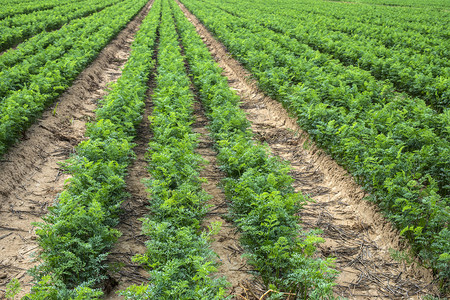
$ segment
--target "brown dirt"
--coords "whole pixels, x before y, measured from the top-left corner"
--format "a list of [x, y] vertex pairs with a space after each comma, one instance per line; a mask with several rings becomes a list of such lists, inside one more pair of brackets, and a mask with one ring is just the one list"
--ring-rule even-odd
[[0, 162], [0, 253], [0, 298], [4, 297], [6, 285], [12, 278], [18, 278], [23, 289], [19, 296], [23, 296], [31, 287], [31, 277], [25, 272], [36, 264], [30, 255], [39, 249], [36, 241], [35, 228], [30, 222], [39, 222], [56, 197], [63, 189], [64, 183], [68, 176], [62, 172], [58, 163], [67, 159], [74, 150], [74, 146], [84, 139], [85, 124], [95, 118], [94, 110], [98, 99], [106, 95], [106, 88], [110, 82], [117, 80], [121, 73], [120, 69], [125, 63], [129, 55], [129, 49], [133, 36], [150, 7], [150, 2], [143, 9], [118, 35], [99, 55], [97, 59], [86, 69], [80, 74], [73, 84], [58, 100], [24, 135], [21, 141], [6, 154]]
[[300, 213], [305, 228], [319, 228], [323, 230], [322, 236], [326, 242], [319, 247], [320, 254], [325, 257], [330, 256], [336, 257], [336, 267], [341, 272], [336, 281], [335, 294], [353, 299], [394, 298], [419, 298], [426, 294], [437, 294], [437, 289], [433, 282], [432, 272], [413, 263], [407, 264], [393, 260], [389, 252], [391, 248], [400, 251], [408, 247], [400, 237], [398, 231], [393, 228], [392, 224], [383, 217], [375, 205], [364, 200], [365, 192], [355, 182], [351, 176], [328, 155], [311, 141], [306, 133], [297, 124], [296, 119], [290, 117], [281, 104], [263, 94], [257, 87], [256, 81], [249, 79], [251, 75], [235, 60], [227, 52], [224, 46], [216, 40], [200, 22], [182, 4], [178, 2], [188, 18], [194, 25], [215, 59], [224, 70], [224, 75], [228, 77], [230, 87], [234, 89], [241, 98], [243, 108], [246, 112], [256, 138], [267, 143], [275, 154], [290, 162], [293, 168], [292, 173], [296, 190], [310, 195], [315, 202], [308, 204]]

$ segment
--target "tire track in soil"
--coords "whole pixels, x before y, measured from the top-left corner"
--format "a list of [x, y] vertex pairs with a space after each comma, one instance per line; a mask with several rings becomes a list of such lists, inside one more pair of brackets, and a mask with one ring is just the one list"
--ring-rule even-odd
[[341, 272], [336, 281], [337, 285], [334, 289], [335, 295], [347, 297], [351, 299], [398, 298], [408, 299], [421, 297], [427, 294], [438, 295], [438, 290], [433, 281], [432, 272], [414, 263], [410, 265], [392, 260], [389, 249], [404, 250], [407, 246], [390, 222], [383, 217], [375, 205], [364, 200], [365, 194], [361, 187], [354, 182], [353, 178], [328, 155], [311, 141], [306, 133], [297, 124], [296, 119], [290, 117], [280, 103], [266, 96], [258, 89], [256, 80], [250, 79], [250, 73], [243, 68], [209, 32], [204, 25], [177, 0], [184, 13], [194, 25], [216, 61], [224, 70], [224, 75], [228, 77], [229, 84], [241, 98], [242, 102], [241, 108], [245, 110], [248, 118], [252, 123], [252, 129], [257, 139], [268, 144], [274, 154], [290, 162], [293, 169], [291, 173], [295, 180], [294, 185], [296, 190], [310, 195], [315, 202], [307, 205], [299, 213], [304, 229], [321, 228], [325, 242], [319, 246], [318, 251], [321, 257], [336, 256], [336, 267]]
[[13, 278], [19, 278], [22, 289], [18, 296], [22, 297], [26, 293], [30, 291], [32, 278], [25, 272], [37, 264], [30, 255], [39, 250], [36, 240], [35, 227], [30, 223], [41, 221], [41, 217], [47, 213], [47, 208], [52, 205], [58, 193], [62, 192], [65, 180], [70, 177], [63, 173], [58, 163], [68, 158], [78, 143], [85, 139], [85, 123], [94, 120], [97, 100], [107, 94], [106, 89], [110, 82], [114, 82], [121, 74], [121, 69], [127, 60], [130, 52], [130, 46], [142, 20], [151, 8], [149, 2], [112, 41], [100, 53], [93, 63], [80, 74], [69, 89], [57, 100], [53, 106], [46, 110], [38, 121], [27, 130], [19, 143], [11, 148], [0, 160], [0, 254], [0, 298], [4, 297], [7, 283]]

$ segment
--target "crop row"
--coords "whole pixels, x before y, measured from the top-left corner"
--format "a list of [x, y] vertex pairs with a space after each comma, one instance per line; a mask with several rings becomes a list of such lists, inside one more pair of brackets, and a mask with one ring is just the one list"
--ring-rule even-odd
[[[296, 26], [310, 28], [313, 20], [315, 25], [321, 28], [349, 34], [355, 39], [361, 39], [365, 38], [369, 41], [378, 45], [383, 45], [388, 48], [397, 49], [403, 49], [408, 48], [418, 53], [437, 53], [449, 56], [446, 38], [450, 32], [446, 27], [446, 23], [445, 16], [441, 15], [430, 16], [430, 11], [417, 10], [421, 16], [426, 16], [427, 20], [423, 22], [417, 19], [411, 20], [408, 23], [398, 18], [406, 13], [399, 11], [377, 11], [373, 9], [366, 11], [358, 10], [359, 6], [354, 6], [346, 9], [347, 14], [341, 11], [342, 5], [331, 3], [313, 2], [309, 0], [305, 0], [305, 3], [310, 5], [296, 5], [297, 1], [274, 1], [264, 7], [261, 6], [261, 2], [255, 2], [247, 6], [251, 10], [258, 10], [270, 13], [283, 6], [283, 10], [278, 15], [290, 19], [294, 18], [301, 23]], [[410, 26], [418, 25], [418, 23], [428, 27], [425, 32], [416, 30]], [[432, 57], [432, 59], [438, 59], [442, 63], [446, 63], [439, 57]], [[311, 29], [309, 33], [315, 33]], [[385, 22], [380, 22], [381, 18]], [[330, 22], [325, 24], [322, 22]], [[386, 26], [388, 22], [390, 26]]]
[[[105, 13], [106, 12], [98, 12], [100, 13], [95, 13], [91, 16], [84, 18], [73, 20], [58, 30], [49, 32], [45, 31], [38, 34], [20, 44], [15, 48], [7, 51], [0, 55], [0, 71], [5, 74], [0, 76], [7, 76], [11, 72], [10, 68], [18, 65], [25, 60], [29, 61], [31, 65], [31, 71], [36, 72], [36, 69], [45, 64], [49, 58], [56, 58], [62, 55], [64, 53], [55, 53], [56, 56], [51, 56], [52, 52], [57, 52], [57, 49], [63, 49], [66, 51], [73, 47], [75, 43], [74, 37], [80, 32], [84, 32], [88, 27], [93, 32], [99, 25], [93, 26], [93, 21], [97, 18], [103, 18]], [[28, 69], [24, 65], [20, 65], [20, 69]], [[16, 89], [21, 86], [19, 84]]]
[[[43, 69], [47, 70], [59, 59], [66, 56], [70, 56], [70, 51], [75, 51], [89, 41], [91, 36], [97, 36], [101, 30], [109, 30], [113, 29], [106, 26], [98, 20], [106, 21], [109, 18], [119, 15], [123, 12], [131, 11], [135, 13], [141, 6], [134, 9], [130, 2], [122, 2], [84, 19], [77, 20], [74, 24], [55, 32], [55, 34], [48, 34], [54, 38], [50, 41], [46, 41], [44, 48], [38, 48], [33, 52], [29, 53], [25, 53], [15, 50], [5, 53], [5, 58], [0, 55], [0, 60], [4, 67], [0, 72], [0, 97], [4, 98], [18, 90], [31, 85], [34, 75], [40, 75]], [[40, 44], [43, 36], [39, 35], [37, 39], [31, 39], [28, 44]], [[122, 6], [126, 6], [120, 12], [116, 13], [117, 9]], [[122, 23], [119, 29], [125, 25]], [[20, 50], [24, 49], [21, 46]], [[65, 70], [62, 67], [61, 71]]]
[[[368, 25], [365, 29], [360, 25], [355, 30], [349, 29], [349, 25], [343, 24], [342, 20], [335, 20], [322, 16], [307, 16], [299, 23], [299, 12], [286, 9], [282, 18], [278, 13], [278, 6], [269, 7], [262, 3], [249, 2], [247, 6], [236, 6], [236, 2], [230, 0], [219, 4], [215, 1], [205, 0], [209, 5], [213, 4], [242, 20], [249, 19], [252, 23], [256, 23], [283, 35], [289, 36], [292, 40], [316, 50], [328, 53], [346, 65], [354, 65], [371, 73], [375, 78], [392, 82], [396, 89], [407, 92], [410, 96], [419, 96], [431, 107], [441, 112], [450, 106], [450, 84], [449, 61], [450, 53], [448, 49], [449, 44], [448, 39], [438, 39], [433, 43], [437, 45], [421, 45], [426, 49], [424, 53], [419, 53], [406, 46], [395, 49], [388, 47], [368, 35], [375, 30]], [[392, 35], [397, 35], [396, 28], [391, 31], [385, 30], [378, 35], [392, 40]], [[419, 33], [417, 37], [408, 38], [416, 45], [425, 39]], [[392, 44], [399, 45], [398, 41], [391, 41]], [[350, 33], [344, 32], [348, 29]], [[406, 36], [401, 37], [408, 40]], [[341, 25], [344, 29], [340, 30]]]
[[[251, 262], [267, 284], [276, 290], [293, 293], [298, 297], [324, 298], [331, 295], [332, 279], [335, 271], [329, 268], [331, 261], [313, 260], [314, 246], [320, 239], [301, 231], [296, 214], [305, 200], [301, 195], [293, 192], [292, 179], [288, 174], [290, 168], [278, 159], [270, 156], [268, 149], [253, 142], [245, 114], [238, 108], [239, 98], [229, 89], [226, 78], [221, 75], [222, 70], [215, 65], [206, 47], [174, 1], [170, 1], [183, 47], [196, 85], [211, 120], [210, 128], [219, 153], [218, 157], [222, 168], [228, 176], [224, 183], [227, 194], [232, 201], [233, 211], [232, 216], [244, 234], [242, 241], [249, 251]], [[150, 283], [129, 288], [121, 294], [128, 299], [218, 299], [225, 298], [223, 281], [209, 276], [215, 270], [212, 253], [208, 248], [208, 234], [199, 234], [201, 220], [208, 210], [205, 204], [208, 198], [202, 189], [198, 171], [203, 159], [194, 153], [197, 143], [197, 136], [191, 132], [193, 95], [189, 88], [190, 81], [186, 74], [184, 62], [171, 13], [165, 0], [163, 9], [158, 57], [157, 85], [152, 98], [154, 106], [150, 119], [153, 138], [149, 145], [149, 167], [151, 178], [147, 183], [151, 197], [149, 217], [143, 220], [143, 232], [149, 236], [146, 254], [135, 256], [135, 261], [142, 263], [150, 270]]]
[[200, 187], [204, 180], [199, 177], [200, 166], [204, 163], [201, 155], [194, 153], [198, 143], [198, 134], [194, 134], [191, 127], [193, 121], [193, 94], [189, 87], [190, 81], [187, 75], [171, 11], [167, 0], [163, 0], [161, 25], [159, 30], [160, 40], [158, 51], [156, 85], [152, 97], [153, 109], [150, 128], [153, 134], [148, 151], [150, 179], [146, 182], [150, 196], [150, 215], [143, 220], [143, 232], [149, 237], [146, 253], [135, 256], [134, 260], [142, 264], [149, 270], [150, 283], [139, 286], [133, 286], [121, 293], [129, 299], [226, 299], [226, 280], [213, 277], [216, 267], [216, 255], [209, 247], [209, 237], [217, 228], [209, 228], [209, 232], [201, 231], [201, 223], [208, 210], [207, 200], [211, 197]]
[[4, 154], [8, 147], [15, 142], [23, 131], [30, 126], [46, 107], [50, 105], [72, 82], [76, 77], [98, 54], [108, 43], [138, 12], [146, 4], [145, 0], [135, 1], [127, 0], [108, 8], [83, 20], [86, 24], [75, 30], [70, 29], [62, 32], [70, 32], [68, 36], [58, 36], [57, 42], [36, 53], [25, 57], [21, 62], [1, 71], [0, 76], [0, 154]]
[[[448, 139], [448, 112], [438, 115], [428, 108], [423, 102], [390, 92], [389, 87], [379, 86], [377, 81], [368, 81], [364, 72], [356, 68], [343, 68], [336, 62], [317, 52], [306, 51], [293, 53], [282, 44], [290, 40], [278, 33], [278, 40], [250, 19], [243, 21], [218, 9], [214, 9], [202, 2], [194, 0], [184, 0], [185, 5], [225, 44], [229, 51], [245, 65], [259, 81], [261, 88], [280, 101], [299, 118], [299, 125], [308, 131], [313, 138], [333, 155], [338, 162], [344, 165], [371, 194], [371, 199], [376, 201], [407, 238], [411, 240], [414, 248], [421, 258], [437, 271], [443, 282], [449, 278], [450, 248], [450, 233], [448, 221], [450, 217], [449, 200], [450, 188], [448, 181], [450, 174], [450, 149]], [[303, 47], [298, 43], [288, 43], [293, 47]]]
[[187, 19], [175, 2], [171, 1], [177, 26], [190, 68], [193, 80], [210, 122], [209, 128], [218, 153], [218, 163], [227, 176], [223, 183], [226, 194], [231, 202], [231, 217], [242, 233], [241, 241], [248, 252], [249, 262], [261, 276], [266, 285], [271, 287], [278, 296], [283, 296], [284, 292], [293, 294], [299, 298], [322, 298], [331, 296], [335, 271], [330, 268], [332, 260], [313, 259], [316, 244], [322, 240], [301, 230], [296, 215], [306, 201], [302, 195], [294, 192], [291, 184], [293, 180], [288, 173], [290, 169], [288, 164], [271, 155], [268, 148], [255, 142], [244, 112], [239, 107], [239, 98], [230, 90], [226, 78], [221, 75], [222, 71], [215, 63], [194, 27]]
[[[255, 21], [279, 32], [290, 36], [320, 51], [329, 53], [346, 64], [352, 64], [371, 72], [372, 75], [379, 79], [388, 79], [394, 84], [396, 88], [406, 92], [413, 96], [419, 96], [435, 109], [442, 111], [450, 106], [450, 82], [449, 63], [450, 53], [449, 49], [450, 43], [448, 38], [430, 37], [417, 33], [398, 30], [398, 26], [391, 28], [382, 27], [378, 28], [371, 24], [361, 24], [353, 19], [346, 20], [325, 15], [326, 9], [322, 7], [322, 15], [308, 15], [301, 11], [286, 9], [283, 13], [284, 17], [280, 19], [277, 6], [269, 7], [265, 4], [252, 2], [249, 9], [237, 10], [235, 0], [228, 3], [220, 3], [221, 8], [227, 7], [241, 16], [250, 17]], [[328, 10], [335, 9], [329, 6]], [[301, 21], [299, 25], [299, 13]]]
[[50, 9], [71, 2], [70, 0], [48, 0], [32, 1], [28, 1], [10, 0], [8, 1], [2, 1], [2, 7], [0, 7], [0, 20], [9, 17], [19, 14], [29, 13], [30, 12]]
[[392, 6], [393, 7], [402, 7], [407, 9], [412, 8], [420, 8], [440, 10], [445, 10], [449, 5], [446, 0], [389, 0], [384, 0], [380, 2], [379, 0], [355, 0], [354, 3], [370, 4], [374, 5], [378, 5], [388, 7]]
[[[396, 138], [404, 141], [409, 146], [409, 150], [415, 150], [430, 144], [437, 145], [441, 148], [449, 148], [449, 127], [450, 115], [448, 111], [441, 114], [437, 114], [423, 103], [402, 94], [395, 93], [390, 85], [376, 80], [368, 73], [355, 67], [344, 67], [339, 62], [292, 39], [274, 32], [258, 24], [252, 23], [251, 19], [237, 17], [222, 11], [228, 26], [241, 35], [240, 40], [245, 40], [244, 36], [249, 37], [256, 35], [263, 37], [257, 41], [246, 41], [242, 47], [252, 48], [265, 54], [249, 56], [248, 63], [257, 65], [259, 70], [266, 73], [260, 75], [260, 84], [270, 89], [276, 87], [276, 91], [280, 92], [291, 86], [311, 89], [315, 92], [322, 102], [340, 108], [342, 112], [348, 114], [349, 122], [364, 118], [364, 114], [371, 110], [377, 110], [387, 105], [391, 105], [403, 112], [404, 123], [409, 123], [409, 131], [404, 129], [398, 133]], [[284, 68], [278, 72], [283, 76], [276, 77], [264, 70], [271, 67]], [[392, 129], [388, 126], [378, 126], [377, 131], [388, 136]], [[436, 179], [442, 182], [441, 186], [446, 184], [445, 175], [435, 171]], [[210, 12], [220, 15], [221, 11], [213, 6], [203, 5], [204, 9], [210, 8]], [[409, 134], [413, 131], [420, 131], [425, 138], [421, 139]], [[241, 45], [237, 44], [230, 47], [231, 52], [235, 46], [238, 51]], [[267, 54], [272, 54], [273, 58], [267, 58]], [[284, 86], [282, 90], [278, 88]]]
[[[346, 3], [331, 2], [316, 2], [309, 0], [302, 0], [301, 2], [293, 0], [273, 2], [281, 5], [289, 10], [295, 9], [299, 12], [309, 12], [319, 16], [324, 15], [345, 21], [350, 20], [363, 25], [368, 24], [377, 27], [391, 28], [396, 27], [401, 31], [414, 33], [417, 32], [425, 36], [447, 38], [450, 36], [450, 30], [447, 25], [448, 13], [444, 10], [422, 9], [412, 9], [408, 7], [392, 7], [380, 5], [346, 5]], [[416, 3], [421, 0], [410, 0]], [[445, 2], [441, 0], [434, 0]]]
[[118, 2], [120, 0], [87, 0], [85, 1], [72, 3], [68, 5], [59, 6], [50, 10], [39, 11], [28, 14], [22, 14], [9, 18], [4, 19], [0, 21], [0, 51], [3, 51], [18, 44], [40, 32], [54, 30], [59, 28], [71, 20], [84, 17], [91, 14], [99, 11]]
[[32, 270], [35, 282], [31, 293], [24, 299], [94, 299], [103, 293], [95, 288], [106, 278], [107, 265], [105, 261], [109, 250], [120, 234], [114, 227], [118, 224], [121, 203], [126, 196], [124, 178], [127, 172], [127, 167], [134, 155], [132, 150], [133, 146], [132, 140], [136, 133], [135, 127], [142, 119], [147, 81], [154, 64], [152, 57], [160, 15], [159, 10], [155, 7], [144, 20], [134, 40], [130, 58], [123, 69], [122, 74], [107, 96], [103, 99], [97, 113], [97, 120], [88, 126], [87, 135], [89, 139], [80, 143], [76, 148], [76, 153], [64, 163], [64, 169], [72, 175], [64, 190], [59, 196], [55, 204], [49, 209], [49, 213], [38, 226], [37, 234], [40, 247], [39, 259], [43, 262]]

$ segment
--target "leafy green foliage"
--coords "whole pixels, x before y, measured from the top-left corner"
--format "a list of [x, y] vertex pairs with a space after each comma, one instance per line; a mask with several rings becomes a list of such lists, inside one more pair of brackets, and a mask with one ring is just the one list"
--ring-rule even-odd
[[124, 67], [123, 73], [111, 92], [102, 100], [101, 107], [97, 112], [97, 122], [88, 126], [87, 135], [91, 138], [79, 144], [74, 155], [63, 164], [64, 169], [71, 174], [64, 191], [60, 194], [54, 206], [49, 209], [49, 213], [38, 226], [37, 234], [41, 250], [38, 257], [43, 262], [32, 270], [35, 281], [31, 294], [26, 296], [27, 299], [97, 299], [104, 293], [96, 289], [106, 277], [107, 265], [105, 261], [109, 251], [121, 233], [114, 228], [118, 223], [121, 203], [128, 193], [124, 192], [126, 169], [134, 156], [132, 140], [135, 134], [134, 126], [138, 123], [142, 114], [147, 80], [154, 62], [151, 60], [156, 38], [156, 28], [159, 21], [159, 10], [152, 10], [144, 20], [132, 46], [131, 58]]
[[[82, 20], [77, 21], [57, 32], [49, 35], [43, 35], [31, 40], [25, 45], [21, 45], [17, 50], [9, 51], [5, 57], [1, 56], [0, 63], [2, 67], [0, 73], [0, 155], [4, 154], [7, 150], [34, 121], [74, 80], [78, 75], [98, 54], [137, 12], [147, 1], [141, 0], [139, 1], [125, 1], [107, 8]], [[115, 20], [114, 24], [109, 24], [111, 19]]]
[[46, 10], [58, 6], [63, 5], [70, 1], [66, 0], [45, 0], [37, 2], [22, 2], [18, 3], [17, 1], [13, 0], [4, 0], [2, 7], [0, 10], [0, 19], [3, 19], [7, 17], [13, 16], [17, 14], [22, 14], [34, 11]]
[[7, 285], [6, 288], [5, 297], [8, 299], [14, 299], [15, 297], [20, 291], [21, 290], [20, 283], [17, 278], [13, 278]]
[[78, 3], [71, 3], [68, 5], [55, 6], [50, 10], [35, 11], [28, 14], [17, 14], [9, 18], [0, 20], [0, 29], [2, 33], [0, 40], [0, 51], [3, 51], [19, 43], [36, 34], [46, 30], [49, 31], [58, 29], [63, 25], [74, 19], [82, 18], [99, 11], [106, 7], [114, 4], [116, 0], [112, 1], [96, 0], [98, 1], [93, 1]]
[[[280, 34], [277, 40], [289, 47], [310, 51], [310, 47], [321, 52], [320, 56], [327, 57], [321, 53], [328, 53], [346, 65], [354, 65], [371, 73], [375, 78], [392, 82], [397, 90], [402, 90], [412, 96], [419, 96], [435, 109], [441, 112], [449, 107], [449, 93], [450, 85], [448, 70], [448, 29], [445, 24], [445, 11], [419, 10], [413, 12], [407, 8], [387, 9], [381, 6], [354, 5], [350, 6], [327, 2], [304, 1], [309, 5], [299, 6], [297, 1], [274, 1], [269, 4], [257, 1], [248, 6], [235, 6], [239, 1], [229, 0], [219, 4], [220, 9], [243, 20], [250, 19], [250, 22], [245, 21], [247, 28], [262, 30], [256, 23]], [[273, 14], [280, 6], [284, 7], [282, 13]], [[364, 79], [359, 76], [352, 84]], [[210, 4], [216, 5], [215, 1], [206, 1]], [[285, 75], [279, 73], [275, 76]]]
[[151, 283], [145, 289], [145, 293], [139, 293], [138, 290], [143, 287], [133, 287], [122, 294], [129, 299], [225, 299], [226, 292], [224, 288], [227, 285], [223, 278], [216, 279], [212, 278], [210, 274], [217, 271], [215, 264], [215, 255], [209, 248], [208, 238], [203, 233], [200, 237], [192, 227], [180, 227], [174, 226], [166, 222], [156, 222], [146, 219], [143, 225], [143, 232], [151, 238], [147, 243], [147, 252], [143, 255], [139, 255], [134, 258], [135, 261], [143, 264], [152, 270], [150, 273], [150, 279]]
[[85, 282], [74, 289], [68, 289], [66, 285], [62, 282], [54, 277], [50, 275], [44, 275], [41, 279], [36, 285], [32, 287], [32, 293], [27, 295], [22, 298], [24, 300], [39, 300], [43, 299], [54, 300], [64, 299], [83, 300], [99, 300], [103, 294], [100, 290], [87, 287]]
[[[432, 61], [442, 65], [422, 64], [426, 68], [435, 68], [437, 73], [431, 76], [440, 82], [441, 92], [428, 94], [434, 84], [415, 73], [392, 62], [384, 63], [387, 58], [383, 56], [379, 60], [373, 56], [376, 49], [371, 44], [361, 45], [358, 37], [348, 37], [331, 29], [312, 33], [311, 28], [336, 27], [353, 27], [366, 33], [372, 22], [363, 27], [351, 20], [335, 22], [321, 22], [317, 27], [317, 17], [329, 12], [320, 8], [311, 15], [302, 15], [292, 0], [282, 4], [278, 1], [269, 4], [257, 2], [248, 5], [231, 0], [221, 2], [186, 0], [184, 4], [224, 43], [229, 51], [248, 68], [257, 79], [261, 88], [284, 104], [298, 119], [299, 125], [310, 133], [316, 142], [328, 150], [338, 162], [347, 168], [371, 195], [370, 199], [376, 202], [412, 244], [414, 250], [427, 266], [431, 266], [447, 286], [449, 281], [447, 256], [450, 251], [447, 236], [450, 216], [449, 187], [450, 166], [449, 113], [446, 103], [448, 99], [445, 75], [435, 75], [449, 62], [438, 57]], [[383, 68], [408, 73], [400, 76], [408, 86], [408, 93], [415, 94], [409, 87], [416, 87], [427, 95], [425, 99], [437, 109], [429, 108], [424, 100], [409, 97], [394, 90], [399, 84], [375, 80], [386, 75], [375, 76], [348, 61], [345, 65], [331, 56], [317, 51], [329, 47], [336, 47], [328, 52], [352, 55], [353, 45], [357, 45], [368, 50], [358, 51], [358, 63], [383, 61]], [[287, 6], [282, 15], [278, 15], [280, 5]], [[305, 23], [294, 20], [293, 16], [305, 18]], [[413, 58], [403, 63], [416, 63]], [[312, 11], [317, 4], [311, 2]], [[425, 85], [416, 84], [416, 79]], [[333, 30], [333, 35], [325, 34]]]

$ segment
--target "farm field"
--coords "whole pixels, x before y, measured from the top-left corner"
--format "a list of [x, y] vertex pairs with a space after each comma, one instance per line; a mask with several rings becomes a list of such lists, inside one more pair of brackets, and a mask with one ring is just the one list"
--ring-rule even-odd
[[449, 4], [444, 1], [396, 0], [315, 1], [311, 0], [242, 1], [190, 0], [143, 0], [27, 1], [3, 0], [0, 16], [0, 210], [0, 299], [329, 299], [343, 297], [351, 299], [436, 299], [448, 297], [450, 273], [450, 137], [450, 27]]

